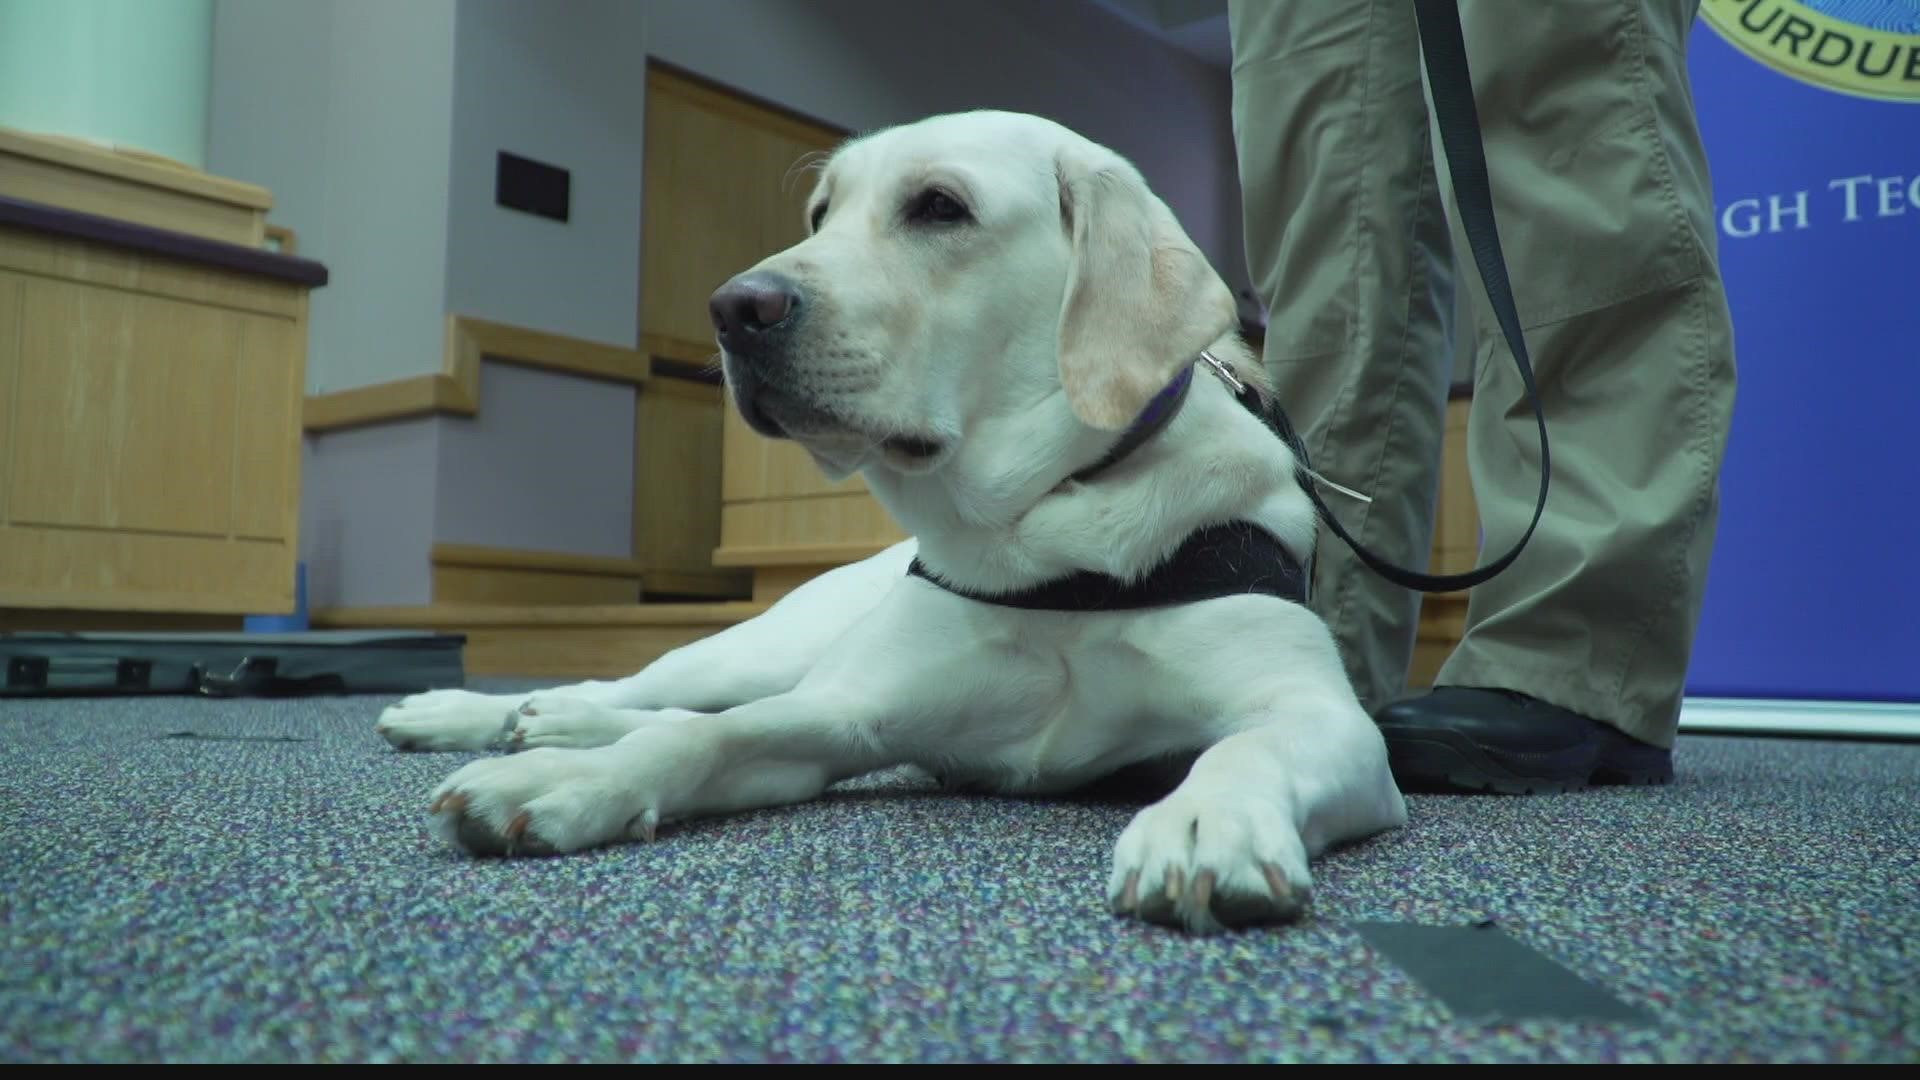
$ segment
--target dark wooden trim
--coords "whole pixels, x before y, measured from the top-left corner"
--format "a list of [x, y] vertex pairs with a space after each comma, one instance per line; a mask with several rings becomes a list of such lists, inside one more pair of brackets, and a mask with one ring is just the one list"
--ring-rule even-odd
[[85, 240], [133, 252], [313, 288], [325, 287], [330, 277], [326, 266], [316, 261], [228, 243], [0, 195], [0, 226], [51, 235]]
[[656, 376], [674, 378], [711, 385], [720, 385], [724, 382], [721, 372], [710, 365], [697, 365], [674, 359], [655, 356], [651, 360], [651, 371]]

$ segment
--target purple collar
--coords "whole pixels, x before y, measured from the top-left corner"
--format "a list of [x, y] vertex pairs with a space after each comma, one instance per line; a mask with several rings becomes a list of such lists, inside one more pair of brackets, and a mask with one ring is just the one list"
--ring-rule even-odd
[[1178, 413], [1191, 386], [1194, 370], [1191, 364], [1182, 368], [1178, 376], [1151, 399], [1135, 420], [1101, 459], [1071, 475], [1068, 479], [1082, 484], [1122, 460], [1159, 433]]

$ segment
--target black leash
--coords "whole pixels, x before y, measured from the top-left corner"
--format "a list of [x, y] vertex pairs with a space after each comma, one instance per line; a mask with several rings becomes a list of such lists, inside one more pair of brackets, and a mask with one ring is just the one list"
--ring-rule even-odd
[[1544, 412], [1523, 335], [1495, 223], [1488, 174], [1456, 0], [1413, 0], [1423, 57], [1433, 101], [1434, 117], [1442, 140], [1462, 226], [1495, 315], [1520, 374], [1538, 426], [1541, 456], [1539, 493], [1533, 517], [1522, 537], [1498, 560], [1464, 574], [1447, 575], [1419, 573], [1395, 566], [1360, 544], [1337, 520], [1312, 483], [1306, 485], [1307, 493], [1329, 528], [1371, 569], [1393, 583], [1425, 593], [1452, 592], [1471, 588], [1495, 577], [1517, 558], [1537, 528], [1546, 504], [1551, 466]]

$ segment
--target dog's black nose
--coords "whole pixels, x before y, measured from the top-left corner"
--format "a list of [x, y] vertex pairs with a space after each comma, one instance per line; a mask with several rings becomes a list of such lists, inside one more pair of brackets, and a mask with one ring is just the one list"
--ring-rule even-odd
[[752, 272], [735, 277], [713, 293], [710, 299], [710, 314], [721, 346], [729, 352], [742, 353], [750, 351], [763, 342], [769, 333], [790, 326], [801, 308], [801, 297], [798, 285], [781, 275], [765, 272]]

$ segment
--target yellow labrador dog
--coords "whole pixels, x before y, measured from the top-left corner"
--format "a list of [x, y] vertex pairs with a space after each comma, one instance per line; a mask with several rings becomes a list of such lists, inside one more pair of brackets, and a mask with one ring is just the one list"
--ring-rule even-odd
[[[1246, 400], [1264, 394], [1262, 369], [1239, 339], [1232, 295], [1135, 168], [1115, 153], [1036, 116], [980, 112], [937, 117], [852, 140], [828, 160], [810, 204], [811, 236], [731, 281], [712, 300], [733, 403], [762, 434], [795, 440], [834, 478], [856, 472], [913, 540], [810, 581], [757, 618], [665, 656], [630, 678], [518, 696], [442, 690], [405, 699], [382, 714], [377, 730], [399, 748], [518, 750], [461, 767], [432, 796], [431, 815], [450, 842], [476, 853], [545, 855], [651, 836], [662, 822], [807, 801], [844, 778], [911, 763], [957, 785], [1016, 793], [1065, 792], [1135, 764], [1187, 757], [1193, 764], [1172, 792], [1139, 812], [1117, 840], [1107, 892], [1116, 913], [1200, 930], [1293, 917], [1310, 895], [1309, 860], [1330, 846], [1403, 825], [1406, 813], [1380, 735], [1355, 698], [1325, 627], [1298, 599], [1238, 583], [1270, 564], [1306, 565], [1317, 526], [1289, 445]], [[1211, 527], [1246, 529], [1208, 557], [1228, 578], [1203, 600], [1124, 599]], [[1093, 607], [1067, 611], [1045, 598], [1065, 580]]]

